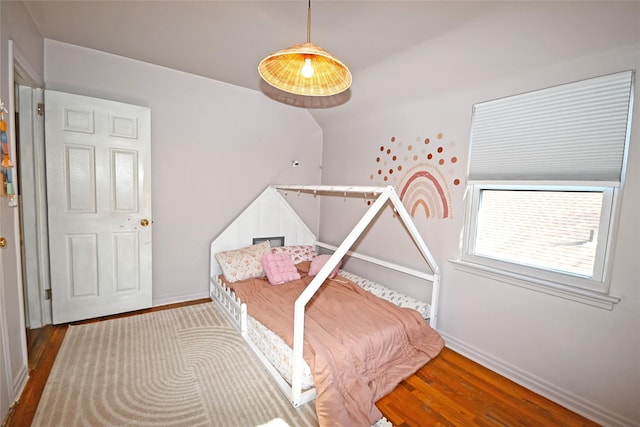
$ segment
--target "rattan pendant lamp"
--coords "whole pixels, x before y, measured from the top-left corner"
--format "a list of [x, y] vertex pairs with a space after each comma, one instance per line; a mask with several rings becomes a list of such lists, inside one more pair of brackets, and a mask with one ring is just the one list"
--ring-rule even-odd
[[346, 65], [322, 48], [310, 42], [311, 8], [311, 0], [308, 1], [307, 41], [276, 52], [264, 58], [257, 67], [262, 78], [270, 85], [278, 89], [294, 94], [306, 96], [331, 96], [342, 92], [350, 87], [352, 79], [350, 71]]

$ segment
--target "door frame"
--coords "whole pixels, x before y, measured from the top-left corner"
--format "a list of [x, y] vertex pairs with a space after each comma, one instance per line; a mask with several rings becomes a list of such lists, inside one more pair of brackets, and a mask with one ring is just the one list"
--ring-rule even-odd
[[25, 82], [25, 80], [16, 69], [16, 87], [19, 140], [17, 144], [17, 156], [19, 178], [21, 183], [19, 197], [20, 223], [22, 239], [21, 252], [22, 258], [23, 286], [25, 297], [25, 319], [27, 328], [35, 329], [50, 323], [51, 317], [51, 308], [46, 291], [50, 286], [49, 270], [48, 233], [46, 199], [46, 192], [44, 132], [44, 118], [39, 112], [38, 105], [43, 103], [43, 90]]
[[[29, 107], [32, 120], [30, 125], [33, 132], [34, 164], [29, 164], [17, 159], [17, 171], [32, 173], [36, 179], [35, 209], [36, 225], [36, 242], [25, 241], [25, 245], [29, 246], [29, 253], [35, 255], [37, 268], [37, 283], [25, 283], [25, 278], [22, 273], [25, 266], [22, 257], [22, 247], [18, 246], [17, 250], [20, 252], [18, 269], [21, 273], [21, 286], [23, 291], [25, 328], [40, 327], [52, 323], [51, 306], [50, 300], [45, 299], [46, 290], [50, 288], [48, 250], [48, 238], [45, 171], [44, 160], [45, 143], [44, 138], [44, 120], [37, 126], [37, 106], [32, 103]], [[9, 73], [11, 111], [16, 111], [14, 103], [17, 95], [14, 91], [17, 84], [34, 88], [34, 95], [38, 98], [38, 102], [43, 102], [43, 94], [44, 80], [28, 61], [13, 41], [9, 39], [9, 59], [12, 63], [9, 68], [14, 73]], [[40, 320], [40, 324], [32, 325], [29, 314], [30, 310], [37, 310], [37, 316]], [[23, 235], [23, 224], [19, 213], [18, 215], [19, 224], [21, 235]], [[29, 301], [28, 293], [38, 296], [37, 300]], [[30, 292], [26, 292], [25, 286], [35, 287]], [[15, 146], [16, 142], [15, 132], [11, 135]], [[16, 130], [20, 123], [15, 123], [11, 128]], [[20, 209], [25, 206], [19, 199]], [[42, 179], [44, 186], [39, 185]], [[19, 106], [24, 110], [25, 106]]]

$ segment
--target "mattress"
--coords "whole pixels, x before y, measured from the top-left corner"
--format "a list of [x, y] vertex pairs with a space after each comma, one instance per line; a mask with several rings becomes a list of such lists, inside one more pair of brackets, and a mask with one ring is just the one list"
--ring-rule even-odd
[[[279, 336], [267, 328], [248, 314], [247, 319], [247, 332], [250, 339], [260, 350], [269, 361], [278, 371], [291, 386], [292, 378], [293, 351]], [[430, 304], [420, 301], [365, 278], [343, 270], [339, 270], [338, 276], [350, 280], [369, 292], [379, 297], [402, 307], [414, 309], [420, 313], [424, 319], [428, 319], [430, 311]], [[310, 368], [303, 359], [302, 388], [304, 390], [314, 387], [314, 383]]]

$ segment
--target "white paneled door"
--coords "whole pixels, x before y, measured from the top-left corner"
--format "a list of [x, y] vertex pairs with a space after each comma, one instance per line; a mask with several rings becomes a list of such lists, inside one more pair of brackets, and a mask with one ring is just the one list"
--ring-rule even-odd
[[150, 109], [143, 107], [54, 91], [45, 91], [45, 128], [50, 260], [53, 324], [63, 323], [150, 307], [152, 302], [151, 269], [152, 246], [150, 160]]

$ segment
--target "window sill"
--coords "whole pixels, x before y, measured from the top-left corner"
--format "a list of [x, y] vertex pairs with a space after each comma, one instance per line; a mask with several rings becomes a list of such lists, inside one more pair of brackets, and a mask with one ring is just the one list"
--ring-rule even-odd
[[523, 275], [457, 259], [449, 259], [455, 269], [524, 288], [600, 308], [608, 310], [612, 310], [614, 305], [620, 301], [620, 298], [597, 292], [576, 288], [569, 286], [530, 277]]

